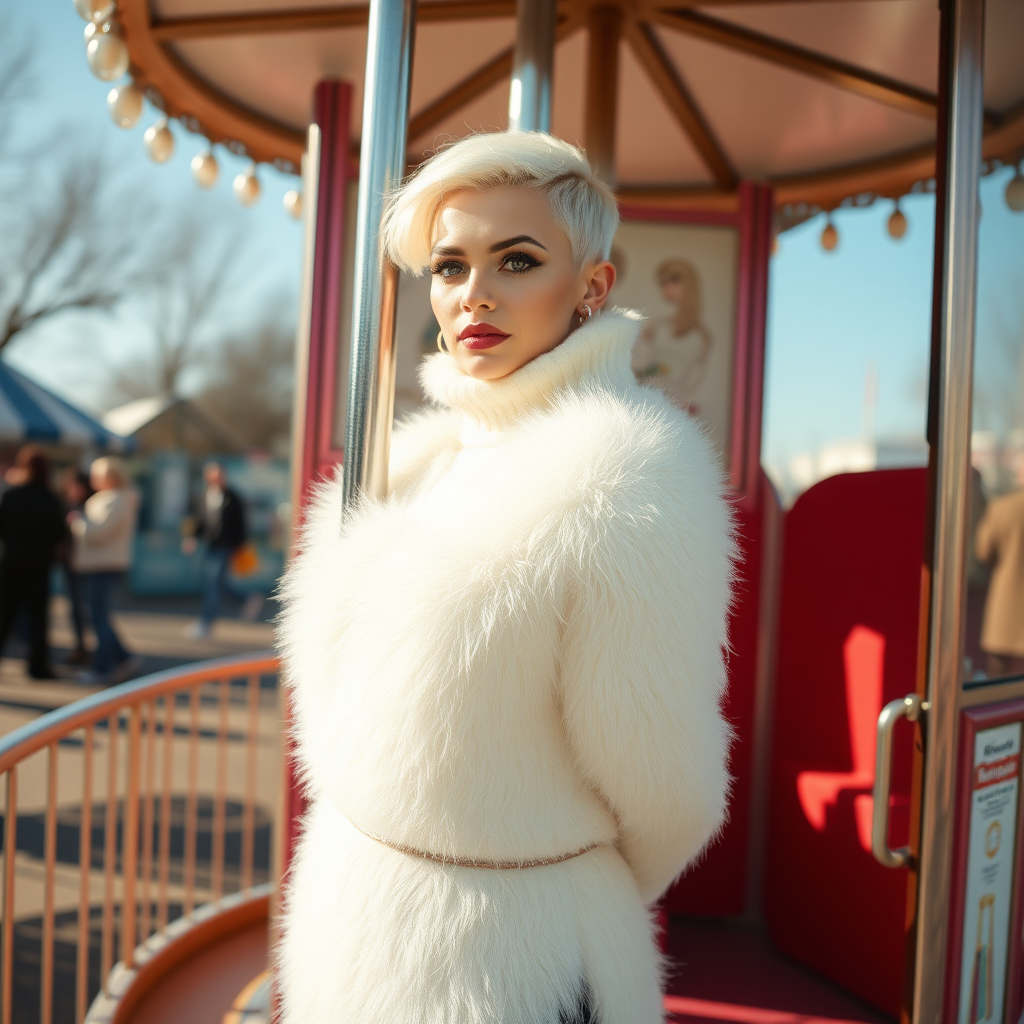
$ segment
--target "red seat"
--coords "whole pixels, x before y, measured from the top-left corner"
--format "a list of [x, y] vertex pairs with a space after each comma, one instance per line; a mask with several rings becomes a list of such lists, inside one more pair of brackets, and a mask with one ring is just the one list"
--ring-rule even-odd
[[[806, 492], [787, 515], [784, 531], [771, 795], [765, 901], [769, 930], [777, 946], [893, 1016], [898, 1015], [902, 991], [907, 872], [883, 868], [870, 854], [876, 720], [883, 704], [914, 690], [926, 488], [925, 470], [889, 470], [832, 477]], [[908, 729], [900, 728], [894, 767], [890, 841], [898, 846], [907, 841], [912, 754]]]

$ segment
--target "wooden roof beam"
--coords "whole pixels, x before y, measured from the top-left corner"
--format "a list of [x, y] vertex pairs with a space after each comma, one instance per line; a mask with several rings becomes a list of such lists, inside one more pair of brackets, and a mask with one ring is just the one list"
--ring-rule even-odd
[[735, 188], [738, 182], [738, 176], [722, 147], [651, 26], [647, 23], [627, 21], [624, 27], [627, 40], [642, 67], [695, 147], [718, 187], [727, 190]]
[[[688, 35], [786, 68], [919, 116], [935, 120], [938, 99], [934, 93], [863, 68], [698, 12], [684, 9], [663, 8], [648, 15], [649, 20]], [[986, 113], [986, 123], [990, 128], [999, 122], [998, 115]]]

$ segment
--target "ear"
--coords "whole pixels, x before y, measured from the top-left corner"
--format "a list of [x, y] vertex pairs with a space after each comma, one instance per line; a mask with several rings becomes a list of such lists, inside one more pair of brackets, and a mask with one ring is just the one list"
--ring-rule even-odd
[[607, 302], [609, 294], [616, 280], [616, 271], [614, 265], [607, 261], [603, 261], [592, 266], [587, 273], [586, 284], [588, 289], [579, 302], [588, 304], [593, 312], [597, 312]]

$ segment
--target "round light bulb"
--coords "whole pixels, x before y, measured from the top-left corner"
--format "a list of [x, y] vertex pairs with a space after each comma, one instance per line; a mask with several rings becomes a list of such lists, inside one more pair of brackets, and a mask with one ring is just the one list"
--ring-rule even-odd
[[256, 173], [255, 164], [250, 164], [246, 170], [235, 177], [233, 183], [233, 191], [241, 204], [248, 207], [254, 205], [260, 197], [261, 189]]
[[108, 32], [96, 32], [86, 46], [86, 55], [89, 66], [94, 75], [104, 81], [113, 81], [122, 77], [127, 73], [130, 61], [128, 48], [121, 36]]
[[217, 181], [219, 174], [219, 165], [213, 153], [209, 149], [193, 156], [190, 167], [195, 180], [202, 188], [211, 188]]
[[113, 13], [115, 9], [114, 0], [73, 0], [74, 7], [79, 16], [88, 21], [101, 22], [107, 20]]
[[1024, 178], [1018, 166], [1013, 177], [1007, 184], [1004, 194], [1005, 201], [1010, 210], [1016, 213], [1024, 212]]
[[897, 205], [887, 221], [887, 231], [891, 238], [895, 240], [900, 240], [905, 236], [908, 226], [908, 222], [906, 217]]
[[302, 195], [300, 191], [292, 189], [286, 192], [283, 198], [284, 209], [289, 215], [295, 219], [300, 219], [302, 215]]
[[109, 22], [94, 22], [90, 21], [86, 26], [84, 30], [84, 41], [87, 47], [91, 40], [102, 34], [110, 32], [111, 26]]
[[821, 234], [820, 241], [823, 248], [826, 252], [832, 252], [837, 248], [839, 241], [839, 236], [836, 228], [830, 219], [826, 224]]
[[122, 128], [127, 129], [134, 127], [137, 123], [143, 110], [143, 94], [141, 89], [134, 81], [122, 85], [116, 86], [110, 90], [107, 96], [107, 104], [108, 110], [115, 124]]
[[147, 129], [144, 136], [144, 143], [151, 159], [158, 163], [166, 162], [173, 155], [174, 147], [174, 138], [168, 126], [166, 118], [161, 118]]

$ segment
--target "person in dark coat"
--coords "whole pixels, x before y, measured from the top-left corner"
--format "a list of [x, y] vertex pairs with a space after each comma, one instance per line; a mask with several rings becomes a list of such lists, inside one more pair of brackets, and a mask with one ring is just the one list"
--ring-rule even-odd
[[203, 563], [203, 596], [200, 620], [191, 631], [193, 636], [203, 637], [208, 635], [217, 616], [222, 595], [227, 594], [243, 604], [243, 617], [254, 620], [262, 605], [263, 597], [259, 593], [246, 594], [238, 589], [229, 578], [232, 558], [247, 541], [247, 533], [244, 501], [238, 493], [228, 486], [223, 467], [216, 463], [208, 463], [204, 470], [205, 489], [195, 522], [194, 533], [185, 539], [182, 546], [186, 554], [195, 552], [199, 538], [207, 543]]
[[[57, 555], [64, 573], [76, 643], [75, 649], [69, 657], [68, 662], [75, 665], [87, 665], [90, 660], [85, 641], [85, 626], [86, 618], [83, 575], [74, 568], [71, 543], [61, 543]], [[65, 470], [61, 478], [61, 488], [66, 513], [75, 512], [82, 513], [86, 502], [93, 494], [89, 475], [73, 465]]]
[[21, 610], [27, 610], [29, 629], [29, 675], [36, 679], [53, 678], [48, 646], [48, 620], [50, 589], [50, 570], [58, 544], [65, 538], [67, 530], [60, 502], [48, 486], [49, 462], [40, 448], [26, 445], [17, 455], [14, 478], [18, 482], [0, 496], [0, 542], [4, 546], [0, 558], [0, 650], [2, 650]]

